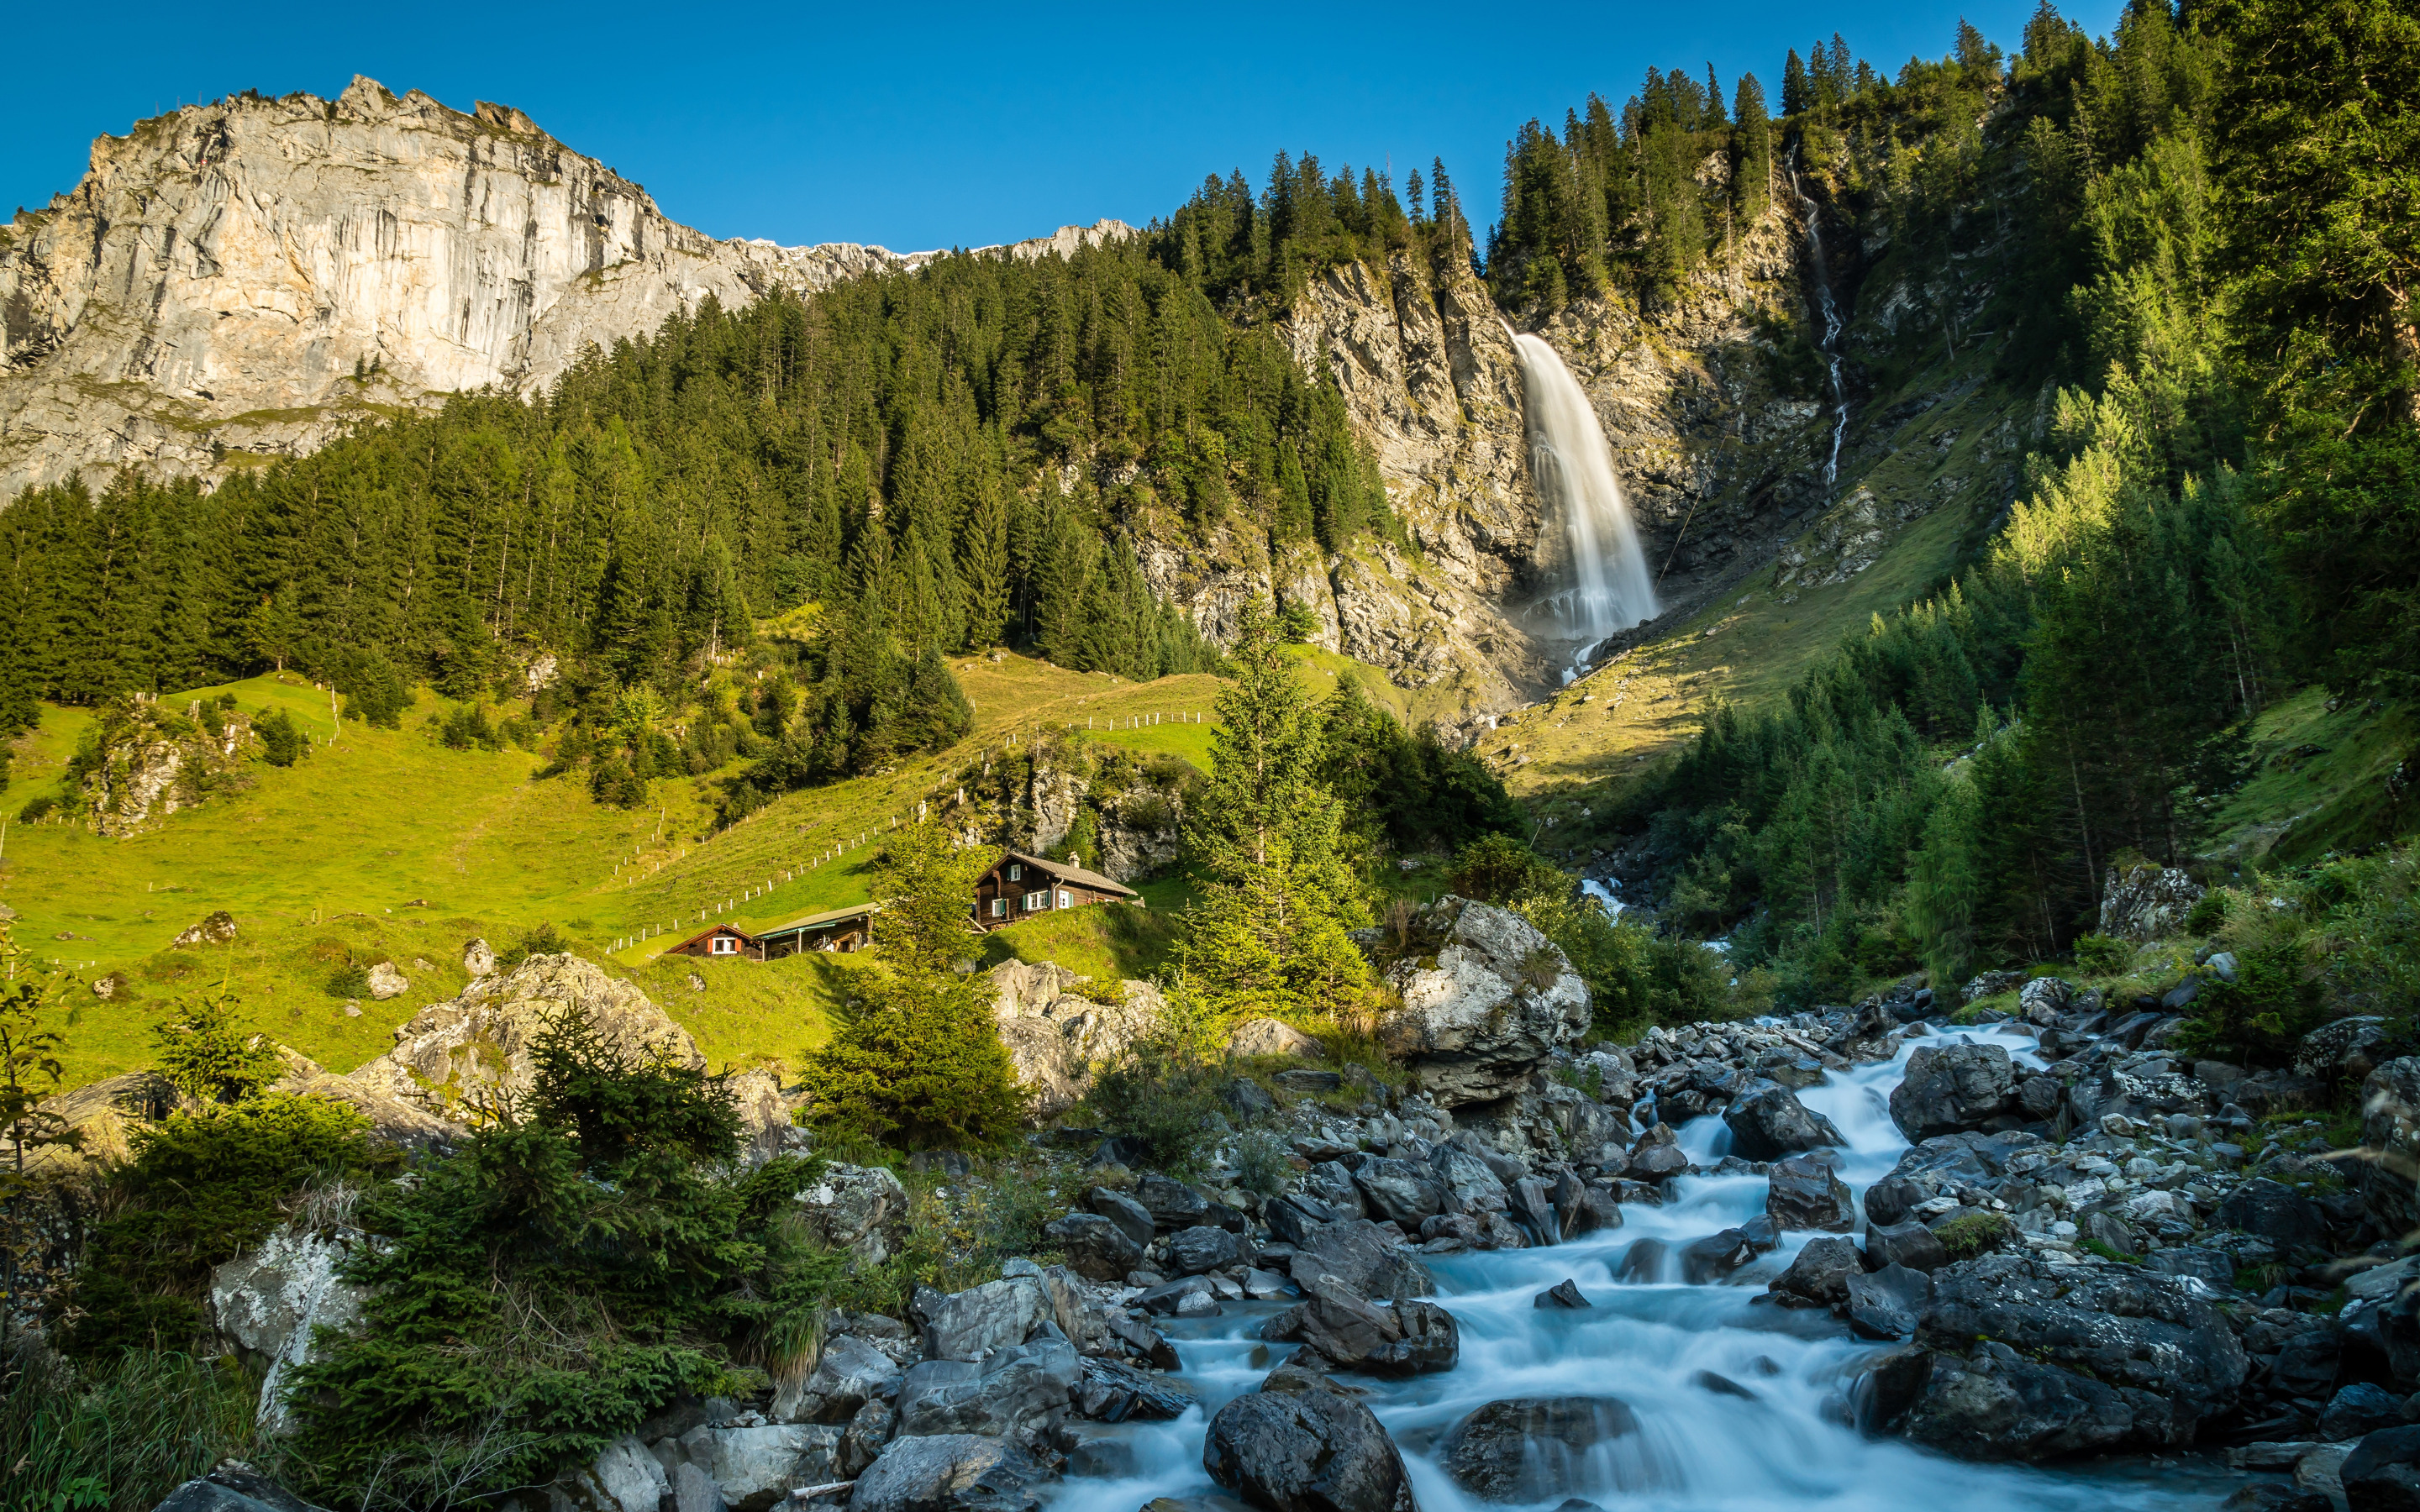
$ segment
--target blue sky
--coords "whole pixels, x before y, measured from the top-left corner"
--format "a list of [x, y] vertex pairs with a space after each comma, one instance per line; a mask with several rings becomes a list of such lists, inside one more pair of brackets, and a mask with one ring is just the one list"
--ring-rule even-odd
[[[12, 53], [40, 64], [12, 73], [9, 131], [0, 137], [0, 208], [44, 203], [81, 176], [91, 138], [174, 106], [248, 88], [335, 95], [356, 71], [467, 110], [479, 98], [518, 105], [560, 139], [647, 186], [669, 215], [718, 236], [878, 242], [898, 249], [991, 243], [1109, 215], [1139, 224], [1179, 204], [1206, 173], [1242, 167], [1258, 184], [1276, 150], [1314, 150], [1327, 165], [1393, 164], [1396, 179], [1439, 155], [1481, 224], [1497, 201], [1504, 141], [1532, 115], [1555, 124], [1593, 88], [1620, 104], [1652, 66], [1759, 76], [1776, 98], [1783, 53], [1838, 32], [1880, 69], [1946, 53], [1962, 12], [2002, 46], [2013, 48], [2035, 0], [1807, 6], [1722, 0], [1683, 5], [1074, 7], [913, 5], [860, 0], [845, 7], [35, 7], [9, 25]], [[2115, 23], [2118, 0], [2091, 0], [2066, 12], [2098, 34]]]

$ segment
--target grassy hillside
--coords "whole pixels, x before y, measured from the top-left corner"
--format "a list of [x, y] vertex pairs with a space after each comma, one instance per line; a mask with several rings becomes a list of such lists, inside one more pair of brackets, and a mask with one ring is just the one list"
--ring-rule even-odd
[[[233, 785], [140, 836], [109, 840], [56, 819], [0, 830], [0, 903], [16, 911], [15, 939], [89, 982], [115, 976], [108, 999], [81, 989], [66, 1062], [76, 1084], [149, 1063], [149, 1027], [181, 994], [225, 987], [256, 1027], [337, 1072], [381, 1054], [412, 1013], [462, 989], [464, 943], [478, 936], [504, 950], [541, 922], [627, 971], [722, 1065], [790, 1060], [829, 1034], [829, 1008], [863, 963], [821, 955], [766, 964], [657, 957], [707, 915], [759, 928], [869, 898], [876, 836], [930, 794], [949, 798], [964, 772], [1048, 729], [1090, 728], [1092, 739], [1148, 753], [1172, 752], [1206, 770], [1218, 679], [1202, 674], [1140, 684], [1010, 655], [954, 664], [977, 717], [973, 734], [950, 751], [872, 777], [787, 795], [727, 831], [712, 832], [708, 785], [722, 774], [656, 782], [647, 807], [630, 811], [595, 803], [577, 778], [535, 780], [544, 761], [521, 749], [449, 751], [426, 726], [443, 705], [425, 694], [396, 732], [333, 722], [326, 692], [287, 674], [169, 695], [170, 705], [230, 691], [242, 710], [287, 709], [312, 737], [311, 754], [291, 769], [247, 762]], [[1187, 886], [1180, 879], [1146, 886], [1147, 910], [1095, 910], [1038, 921], [992, 935], [985, 959], [1053, 959], [1092, 976], [1144, 975], [1164, 962]], [[14, 775], [0, 808], [12, 816], [31, 796], [54, 790], [93, 716], [81, 708], [49, 707], [38, 730], [16, 743]], [[394, 961], [411, 987], [386, 1003], [330, 990], [341, 966]], [[221, 908], [237, 918], [239, 937], [229, 946], [172, 949], [180, 930]], [[1304, 682], [1320, 692], [1357, 664], [1305, 650]], [[1373, 690], [1387, 686], [1374, 670], [1357, 669]]]

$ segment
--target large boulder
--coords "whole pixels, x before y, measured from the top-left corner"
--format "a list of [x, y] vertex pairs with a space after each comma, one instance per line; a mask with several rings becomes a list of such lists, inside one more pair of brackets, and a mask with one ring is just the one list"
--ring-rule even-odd
[[2237, 1230], [2265, 1239], [2288, 1253], [2323, 1246], [2326, 1240], [2326, 1214], [2318, 1204], [2289, 1187], [2268, 1178], [2256, 1178], [2236, 1187], [2218, 1207], [2211, 1219], [2214, 1227]]
[[[590, 961], [567, 953], [532, 955], [505, 973], [475, 980], [453, 999], [426, 1008], [395, 1031], [395, 1048], [343, 1078], [371, 1093], [419, 1104], [466, 1131], [485, 1111], [527, 1098], [535, 1085], [534, 1050], [551, 1024], [568, 1015], [582, 1015], [606, 1047], [635, 1061], [660, 1057], [678, 1067], [702, 1070], [706, 1062], [690, 1035], [657, 1008], [634, 983], [611, 976]], [[337, 1095], [337, 1088], [311, 1088]]]
[[[766, 1512], [799, 1486], [829, 1483], [838, 1478], [839, 1452], [845, 1430], [838, 1427], [797, 1424], [765, 1424], [746, 1427], [702, 1425], [679, 1436], [675, 1444], [677, 1455], [667, 1467], [677, 1489], [684, 1469], [704, 1479], [731, 1512]], [[670, 1458], [660, 1443], [653, 1450], [659, 1461]]]
[[2338, 1478], [2350, 1512], [2413, 1512], [2420, 1507], [2420, 1427], [2399, 1426], [2374, 1430], [2361, 1437], [2338, 1468]]
[[1933, 1275], [1934, 1300], [1918, 1326], [1917, 1338], [1935, 1352], [1932, 1378], [1911, 1415], [1909, 1435], [1959, 1457], [2034, 1458], [2118, 1448], [2150, 1449], [2192, 1443], [2202, 1422], [2234, 1407], [2250, 1367], [2245, 1350], [2225, 1318], [2197, 1295], [2198, 1283], [2115, 1263], [2055, 1266], [2024, 1254], [1999, 1253], [1944, 1268]]
[[1988, 1120], [2008, 1112], [2013, 1101], [2014, 1070], [2006, 1047], [1995, 1044], [1959, 1044], [1919, 1047], [1910, 1056], [1903, 1077], [1889, 1096], [1889, 1110], [1894, 1122], [1912, 1143], [1978, 1128]]
[[1554, 1052], [1577, 1041], [1590, 1022], [1590, 992], [1566, 957], [1531, 924], [1506, 910], [1449, 896], [1420, 911], [1411, 933], [1440, 941], [1433, 956], [1404, 958], [1388, 969], [1388, 980], [1401, 995], [1402, 1007], [1382, 1018], [1377, 1032], [1390, 1055], [1406, 1062], [1425, 1091], [1446, 1107], [1493, 1101], [1510, 1094]]
[[1273, 1341], [1298, 1341], [1335, 1367], [1385, 1376], [1402, 1376], [1450, 1369], [1459, 1358], [1458, 1328], [1451, 1315], [1435, 1304], [1411, 1299], [1388, 1307], [1376, 1305], [1347, 1288], [1334, 1277], [1323, 1274], [1300, 1284], [1307, 1300], [1265, 1323], [1263, 1336]]
[[1125, 1228], [1112, 1219], [1094, 1213], [1069, 1213], [1045, 1226], [1044, 1238], [1063, 1251], [1067, 1266], [1089, 1280], [1107, 1283], [1119, 1282], [1143, 1263], [1144, 1251]]
[[886, 1352], [862, 1337], [841, 1334], [827, 1341], [815, 1366], [798, 1391], [798, 1399], [789, 1415], [813, 1423], [845, 1424], [868, 1402], [894, 1396], [902, 1373], [900, 1365]]
[[1834, 1306], [1847, 1304], [1849, 1278], [1864, 1274], [1864, 1261], [1854, 1242], [1845, 1238], [1824, 1237], [1809, 1241], [1793, 1258], [1787, 1270], [1768, 1288], [1784, 1304]]
[[1827, 1118], [1806, 1108], [1791, 1089], [1776, 1084], [1760, 1087], [1736, 1099], [1722, 1116], [1731, 1134], [1731, 1152], [1751, 1161], [1774, 1161], [1787, 1155], [1821, 1148], [1841, 1146], [1847, 1141]]
[[335, 1275], [361, 1235], [349, 1231], [332, 1236], [291, 1224], [271, 1232], [257, 1248], [216, 1267], [211, 1273], [210, 1303], [216, 1326], [240, 1350], [266, 1365], [256, 1411], [257, 1426], [273, 1432], [283, 1430], [287, 1415], [284, 1388], [290, 1373], [313, 1358], [316, 1329], [349, 1332], [359, 1323], [363, 1293]]
[[[1465, 1492], [1486, 1502], [1540, 1503], [1582, 1491], [1609, 1490], [1634, 1492], [1654, 1487], [1660, 1479], [1642, 1440], [1636, 1455], [1600, 1456], [1594, 1452], [1610, 1441], [1640, 1438], [1640, 1423], [1626, 1403], [1610, 1396], [1504, 1399], [1488, 1403], [1456, 1423], [1441, 1444], [1442, 1468]], [[1615, 1468], [1611, 1484], [1600, 1486], [1591, 1466], [1606, 1464]]]
[[1435, 1294], [1435, 1282], [1425, 1267], [1404, 1251], [1397, 1233], [1367, 1219], [1323, 1224], [1302, 1240], [1289, 1264], [1292, 1279], [1300, 1287], [1323, 1275], [1332, 1276], [1359, 1296], [1398, 1302]]
[[1828, 1159], [1814, 1155], [1799, 1155], [1775, 1162], [1770, 1168], [1767, 1211], [1777, 1228], [1785, 1230], [1819, 1230], [1843, 1234], [1854, 1227], [1855, 1211], [1853, 1194]]
[[1065, 1110], [1090, 1091], [1098, 1068], [1124, 1060], [1157, 1022], [1166, 1006], [1155, 983], [1125, 980], [1105, 989], [1062, 966], [1011, 960], [985, 973], [993, 991], [993, 1019], [1019, 1085], [1032, 1096], [1036, 1113], [1047, 1116]]
[[593, 1460], [563, 1469], [551, 1485], [542, 1489], [549, 1505], [570, 1512], [656, 1512], [672, 1487], [662, 1461], [635, 1437], [625, 1435], [603, 1447]]
[[905, 1437], [973, 1433], [1016, 1440], [1030, 1447], [1038, 1445], [1038, 1435], [1052, 1412], [1065, 1408], [1085, 1369], [1080, 1357], [1053, 1323], [1030, 1343], [996, 1349], [978, 1365], [956, 1359], [928, 1359], [909, 1368], [901, 1381], [897, 1400], [898, 1432]]
[[2139, 944], [2181, 933], [2187, 915], [2205, 890], [2181, 870], [2137, 864], [2120, 874], [2116, 867], [2108, 868], [2099, 922], [2101, 935]]
[[172, 942], [173, 947], [180, 949], [204, 945], [218, 945], [231, 943], [238, 935], [237, 922], [226, 910], [216, 910], [178, 933]]
[[1045, 1322], [1055, 1321], [1055, 1310], [1044, 1284], [1033, 1275], [1019, 1275], [984, 1284], [945, 1297], [924, 1310], [923, 1350], [927, 1360], [971, 1362], [983, 1358], [987, 1352], [1025, 1343]]
[[811, 1184], [796, 1194], [797, 1207], [811, 1233], [830, 1248], [845, 1251], [857, 1259], [872, 1266], [883, 1263], [906, 1235], [908, 1216], [908, 1196], [897, 1178], [886, 1168], [835, 1164], [825, 1166]]
[[1378, 1157], [1364, 1160], [1351, 1177], [1370, 1210], [1409, 1230], [1417, 1229], [1422, 1219], [1446, 1210], [1446, 1190], [1429, 1165], [1408, 1160]]
[[1318, 1041], [1303, 1031], [1274, 1018], [1259, 1017], [1238, 1023], [1230, 1033], [1227, 1043], [1228, 1054], [1236, 1057], [1281, 1057], [1314, 1060], [1324, 1058], [1324, 1052]]
[[1040, 1501], [1035, 1487], [1045, 1479], [1044, 1471], [1028, 1457], [998, 1440], [966, 1433], [893, 1439], [857, 1481], [849, 1498], [848, 1512], [1035, 1512]]
[[1274, 1370], [1260, 1391], [1234, 1397], [1213, 1417], [1204, 1440], [1203, 1466], [1217, 1484], [1262, 1512], [1418, 1512], [1418, 1505], [1400, 1453], [1368, 1407], [1322, 1375], [1295, 1365]]

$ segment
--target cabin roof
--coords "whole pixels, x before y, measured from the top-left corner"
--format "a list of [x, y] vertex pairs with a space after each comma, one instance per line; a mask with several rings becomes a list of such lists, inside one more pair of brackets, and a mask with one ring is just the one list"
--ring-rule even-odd
[[752, 940], [756, 937], [738, 926], [726, 922], [718, 922], [706, 928], [671, 947], [661, 953], [675, 953], [699, 942], [721, 933], [729, 933], [744, 941]]
[[869, 916], [880, 910], [877, 903], [866, 903], [811, 915], [762, 932], [760, 937], [768, 937], [813, 929], [846, 921], [856, 918]]
[[1032, 867], [1057, 879], [1073, 883], [1094, 889], [1128, 897], [1140, 896], [1134, 890], [1099, 873], [1069, 863], [1050, 860], [1026, 853], [1010, 850], [1004, 852], [992, 870], [1012, 861]]

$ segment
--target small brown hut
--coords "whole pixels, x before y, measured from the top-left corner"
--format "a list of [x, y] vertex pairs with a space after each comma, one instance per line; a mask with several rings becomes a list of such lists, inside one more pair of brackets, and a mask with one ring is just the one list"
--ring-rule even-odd
[[989, 932], [1048, 912], [1105, 903], [1139, 902], [1139, 894], [1116, 881], [1087, 869], [1011, 850], [975, 880], [972, 912], [979, 928]]
[[767, 958], [764, 944], [760, 939], [731, 924], [719, 923], [668, 949], [664, 953], [718, 959], [748, 959], [761, 962]]
[[813, 950], [854, 952], [871, 945], [871, 920], [881, 905], [869, 903], [816, 914], [763, 933], [758, 938], [763, 953], [760, 959], [772, 960]]

